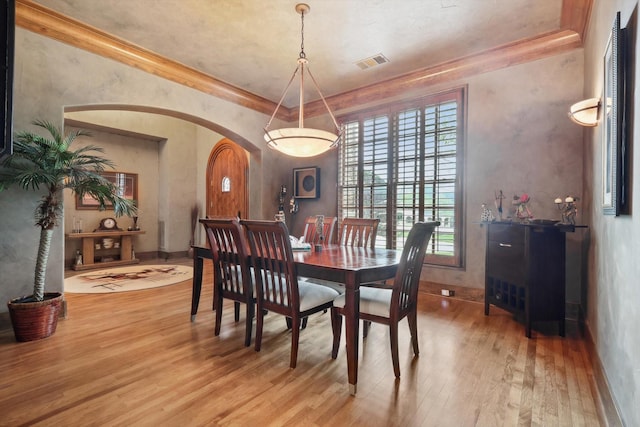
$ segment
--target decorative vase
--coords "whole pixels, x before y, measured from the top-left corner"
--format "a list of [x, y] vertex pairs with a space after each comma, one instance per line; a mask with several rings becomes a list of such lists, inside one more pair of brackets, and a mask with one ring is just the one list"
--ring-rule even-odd
[[48, 337], [54, 333], [56, 329], [60, 310], [62, 305], [63, 297], [62, 293], [45, 293], [43, 301], [30, 301], [32, 296], [16, 298], [8, 302], [8, 307], [16, 341], [20, 342], [38, 340]]

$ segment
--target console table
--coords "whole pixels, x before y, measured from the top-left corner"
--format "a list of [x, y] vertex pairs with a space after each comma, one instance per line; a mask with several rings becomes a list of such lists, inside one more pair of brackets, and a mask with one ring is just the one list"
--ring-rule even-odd
[[510, 312], [524, 317], [526, 337], [531, 337], [532, 321], [557, 321], [559, 335], [564, 336], [565, 330], [565, 242], [566, 233], [585, 226], [527, 224], [500, 222], [487, 223], [487, 241], [485, 275], [485, 315], [489, 314], [490, 305], [494, 305]]
[[[82, 239], [82, 245], [83, 265], [72, 265], [72, 269], [77, 270], [84, 270], [124, 265], [136, 264], [141, 261], [132, 256], [132, 236], [136, 235], [145, 234], [145, 231], [104, 231], [81, 233], [70, 233], [65, 235], [67, 239]], [[102, 238], [113, 238], [115, 242], [119, 240], [119, 248], [102, 248]], [[109, 261], [102, 261], [96, 262], [96, 256], [107, 258], [116, 257], [120, 258]], [[100, 244], [100, 249], [96, 249], [96, 243]]]

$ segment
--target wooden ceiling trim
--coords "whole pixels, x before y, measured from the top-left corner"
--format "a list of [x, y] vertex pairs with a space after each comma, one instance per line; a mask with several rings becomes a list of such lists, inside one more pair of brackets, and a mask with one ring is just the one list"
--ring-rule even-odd
[[584, 37], [586, 33], [587, 26], [589, 21], [593, 3], [593, 0], [564, 0], [562, 5], [561, 20], [560, 24], [562, 29], [568, 29], [577, 32], [580, 36], [582, 41], [584, 41]]
[[[580, 36], [575, 31], [562, 30], [505, 45], [473, 55], [440, 64], [433, 67], [422, 69], [394, 78], [333, 96], [326, 97], [326, 100], [333, 112], [352, 109], [354, 105], [362, 105], [373, 104], [433, 85], [449, 82], [454, 82], [460, 79], [559, 54], [582, 47]], [[327, 111], [321, 101], [313, 101], [305, 105], [305, 116], [321, 115]], [[296, 116], [291, 119], [296, 121]]]
[[[16, 0], [16, 25], [33, 32], [122, 63], [175, 82], [246, 107], [271, 116], [277, 104], [240, 88], [233, 86], [192, 68], [120, 39], [114, 36], [28, 0]], [[282, 106], [277, 117], [286, 121], [291, 113]]]

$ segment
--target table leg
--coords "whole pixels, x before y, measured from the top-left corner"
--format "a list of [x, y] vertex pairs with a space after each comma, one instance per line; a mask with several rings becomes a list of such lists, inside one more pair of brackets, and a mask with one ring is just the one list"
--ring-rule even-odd
[[356, 279], [354, 272], [347, 274], [345, 290], [345, 307], [344, 312], [346, 336], [346, 346], [348, 370], [349, 390], [351, 395], [355, 395], [357, 391], [358, 361], [359, 325], [359, 284]]
[[191, 321], [194, 323], [198, 309], [201, 292], [202, 285], [203, 267], [203, 259], [198, 253], [197, 249], [194, 249], [193, 254], [193, 268], [192, 291]]

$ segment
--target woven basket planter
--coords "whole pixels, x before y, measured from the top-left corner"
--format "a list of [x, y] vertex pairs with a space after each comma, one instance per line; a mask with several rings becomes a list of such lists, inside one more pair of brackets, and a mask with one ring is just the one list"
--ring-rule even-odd
[[30, 301], [31, 297], [22, 297], [11, 300], [8, 305], [16, 341], [30, 341], [42, 339], [48, 337], [54, 333], [56, 329], [59, 313], [62, 305], [63, 297], [61, 293], [45, 293], [44, 301]]

